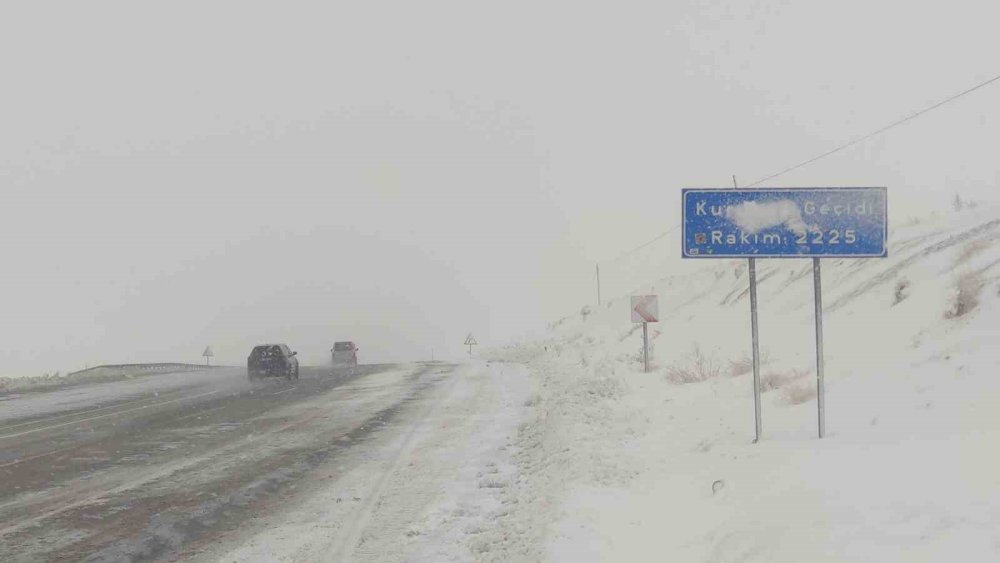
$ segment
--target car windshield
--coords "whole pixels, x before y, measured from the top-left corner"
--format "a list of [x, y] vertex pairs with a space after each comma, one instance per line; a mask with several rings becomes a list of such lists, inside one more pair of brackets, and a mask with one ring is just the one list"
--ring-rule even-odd
[[351, 342], [339, 342], [334, 345], [334, 351], [349, 351], [353, 350], [354, 346]]

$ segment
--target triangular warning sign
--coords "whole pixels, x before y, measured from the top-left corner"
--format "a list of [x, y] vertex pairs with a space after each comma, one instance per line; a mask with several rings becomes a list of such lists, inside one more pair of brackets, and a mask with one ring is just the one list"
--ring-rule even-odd
[[469, 333], [464, 343], [464, 345], [478, 345], [478, 343], [475, 338], [471, 333]]

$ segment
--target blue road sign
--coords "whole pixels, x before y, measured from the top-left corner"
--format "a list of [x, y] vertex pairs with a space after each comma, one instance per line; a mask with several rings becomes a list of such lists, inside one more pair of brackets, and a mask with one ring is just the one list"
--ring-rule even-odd
[[786, 257], [885, 257], [887, 233], [887, 196], [885, 187], [866, 188], [704, 189], [683, 189], [682, 194], [683, 222], [683, 258]]

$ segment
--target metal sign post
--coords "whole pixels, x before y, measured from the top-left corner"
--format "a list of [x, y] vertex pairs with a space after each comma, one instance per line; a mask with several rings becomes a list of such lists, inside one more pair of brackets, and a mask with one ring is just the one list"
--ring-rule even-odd
[[641, 323], [643, 331], [643, 354], [644, 372], [649, 372], [648, 341], [648, 322], [659, 322], [658, 307], [658, 296], [654, 295], [631, 296], [631, 319], [633, 323]]
[[755, 442], [761, 438], [761, 414], [755, 258], [813, 258], [816, 337], [817, 399], [818, 434], [821, 439], [825, 436], [825, 394], [820, 257], [882, 258], [887, 256], [887, 191], [885, 187], [863, 188], [774, 188], [740, 189], [686, 189], [682, 191], [683, 228], [682, 253], [683, 258], [748, 258], [754, 370]]
[[[755, 429], [755, 437], [752, 443], [758, 443], [762, 436], [762, 424], [760, 378], [759, 345], [757, 305], [757, 291], [755, 261], [755, 257], [749, 257], [748, 262], [749, 298], [750, 302], [752, 346], [752, 371]], [[735, 173], [733, 177], [733, 189], [739, 189]]]
[[644, 372], [649, 372], [648, 347], [648, 325], [647, 321], [642, 323], [643, 333], [643, 348], [644, 368]]
[[755, 436], [754, 443], [758, 443], [762, 436], [762, 424], [760, 378], [759, 344], [757, 298], [757, 290], [755, 264], [755, 258], [749, 258], [748, 263], [750, 294], [751, 323], [752, 345], [753, 391], [755, 423]]
[[818, 436], [821, 440], [825, 434], [825, 409], [824, 361], [823, 340], [822, 306], [820, 258], [813, 258], [814, 293], [816, 337], [817, 394], [818, 422]]
[[464, 343], [466, 345], [470, 348], [468, 352], [470, 359], [472, 355], [472, 346], [477, 345], [478, 343], [473, 335], [469, 333]]

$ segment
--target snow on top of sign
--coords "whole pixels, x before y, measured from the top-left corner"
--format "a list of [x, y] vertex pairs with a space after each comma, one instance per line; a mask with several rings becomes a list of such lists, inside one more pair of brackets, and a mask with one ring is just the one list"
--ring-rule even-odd
[[802, 217], [799, 207], [792, 201], [788, 199], [762, 203], [751, 201], [726, 208], [726, 217], [745, 232], [753, 234], [769, 228], [784, 225], [797, 235], [803, 235], [816, 229], [806, 224]]

